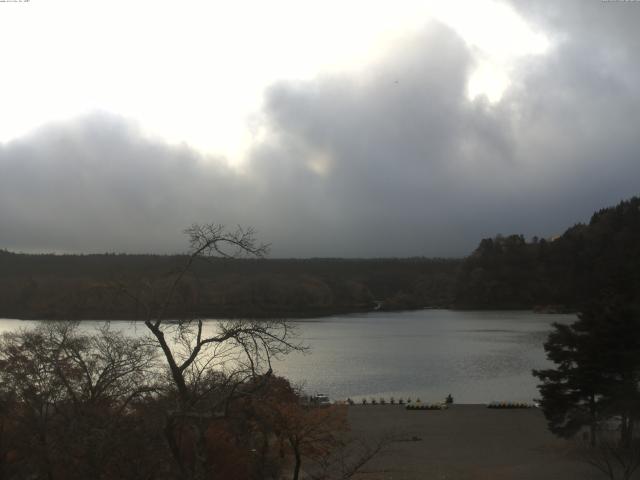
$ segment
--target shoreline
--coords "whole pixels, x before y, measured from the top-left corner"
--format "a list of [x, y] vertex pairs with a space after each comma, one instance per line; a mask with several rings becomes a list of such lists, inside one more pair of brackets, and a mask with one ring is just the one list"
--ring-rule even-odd
[[[529, 312], [544, 315], [572, 315], [578, 313], [574, 311], [563, 311], [541, 310], [534, 308], [458, 308], [442, 306], [427, 306], [418, 308], [394, 309], [386, 309], [354, 308], [319, 310], [300, 312], [265, 312], [242, 315], [237, 313], [233, 314], [223, 311], [211, 312], [201, 315], [194, 315], [193, 319], [212, 320], [240, 320], [245, 319], [262, 320], [278, 319], [299, 322], [320, 320], [337, 316], [378, 313], [393, 313], [416, 312], [424, 310], [443, 310], [457, 312]], [[139, 318], [127, 316], [115, 316], [101, 315], [85, 316], [81, 318], [66, 318], [55, 316], [14, 316], [0, 313], [0, 320], [31, 321], [91, 321], [144, 322], [144, 318]], [[168, 318], [164, 321], [173, 322], [178, 320], [174, 318]]]

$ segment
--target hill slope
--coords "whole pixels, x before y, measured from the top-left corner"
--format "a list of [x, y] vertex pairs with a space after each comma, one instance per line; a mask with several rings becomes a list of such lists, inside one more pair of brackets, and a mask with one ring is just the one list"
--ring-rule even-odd
[[[410, 258], [405, 259], [347, 260], [338, 259], [274, 260], [270, 259], [204, 260], [197, 262], [181, 288], [171, 315], [177, 315], [185, 309], [202, 316], [300, 317], [368, 310], [381, 306], [388, 309], [420, 308], [426, 306], [447, 306], [452, 302], [453, 284], [460, 260]], [[134, 293], [144, 292], [150, 304], [160, 299], [148, 299], [149, 295], [161, 296], [172, 274], [186, 262], [185, 256], [116, 255], [25, 255], [6, 252], [0, 252], [0, 317], [21, 318], [72, 318], [99, 319], [140, 318], [145, 315], [145, 306], [123, 294], [121, 286]]]
[[[214, 260], [197, 262], [171, 307], [172, 316], [185, 311], [208, 317], [301, 317], [370, 310], [380, 307], [391, 310], [430, 307], [450, 307], [474, 309], [539, 309], [553, 311], [573, 311], [589, 300], [611, 292], [636, 305], [640, 305], [640, 198], [636, 197], [596, 212], [587, 225], [577, 224], [553, 240], [537, 239], [527, 242], [521, 234], [483, 239], [476, 250], [464, 260], [416, 258], [400, 259], [274, 259]], [[185, 256], [123, 255], [24, 255], [0, 250], [0, 317], [21, 318], [43, 318], [130, 319], [143, 317], [147, 306], [122, 293], [122, 287], [131, 292], [150, 292], [148, 304], [158, 303], [172, 274], [186, 262]]]
[[625, 301], [640, 305], [640, 197], [634, 197], [613, 207], [603, 209], [595, 213], [587, 225], [577, 224], [556, 239], [527, 242], [519, 235], [483, 239], [478, 247], [462, 264], [455, 286], [455, 305], [460, 308], [552, 308], [573, 310], [591, 299], [609, 293], [622, 296]]

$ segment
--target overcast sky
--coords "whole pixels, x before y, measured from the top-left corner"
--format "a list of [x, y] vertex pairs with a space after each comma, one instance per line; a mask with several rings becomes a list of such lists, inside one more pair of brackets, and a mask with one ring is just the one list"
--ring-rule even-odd
[[434, 1], [307, 1], [161, 2], [32, 0], [0, 3], [0, 249], [43, 252], [181, 252], [187, 247], [182, 230], [196, 221], [255, 226], [274, 257], [465, 256], [484, 238], [498, 234], [555, 235], [599, 209], [640, 193], [640, 3], [592, 0]]

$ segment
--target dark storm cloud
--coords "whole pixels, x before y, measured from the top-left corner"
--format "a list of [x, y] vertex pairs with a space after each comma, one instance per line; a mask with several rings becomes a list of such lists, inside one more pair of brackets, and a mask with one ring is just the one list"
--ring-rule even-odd
[[265, 105], [258, 118], [263, 140], [254, 144], [242, 174], [228, 168], [222, 160], [206, 157], [184, 147], [173, 147], [142, 137], [136, 128], [114, 116], [95, 115], [44, 129], [0, 147], [0, 246], [21, 249], [77, 251], [177, 251], [185, 247], [181, 230], [192, 222], [213, 221], [256, 225], [265, 241], [273, 242], [273, 256], [351, 256], [460, 255], [468, 253], [482, 237], [503, 233], [551, 235], [588, 216], [594, 210], [639, 192], [640, 164], [637, 143], [640, 108], [640, 62], [634, 57], [639, 41], [632, 24], [640, 18], [640, 8], [603, 10], [589, 3], [531, 2], [514, 5], [533, 23], [548, 32], [555, 46], [544, 56], [522, 59], [513, 74], [513, 85], [498, 104], [466, 99], [466, 81], [474, 66], [470, 51], [453, 31], [434, 23], [421, 34], [408, 39], [371, 67], [357, 74], [326, 76], [305, 82], [280, 82], [265, 93]]
[[180, 232], [192, 221], [213, 217], [226, 218], [225, 198], [235, 195], [235, 176], [222, 167], [222, 162], [210, 162], [187, 148], [171, 147], [144, 138], [136, 128], [117, 117], [101, 114], [95, 114], [69, 123], [57, 124], [41, 129], [26, 137], [3, 145], [0, 149], [0, 244], [9, 248], [42, 251], [91, 251], [168, 252], [184, 250], [184, 240]]
[[[473, 63], [466, 48], [452, 32], [434, 25], [426, 35], [404, 45], [396, 54], [359, 77], [322, 79], [304, 84], [282, 84], [271, 89], [266, 107], [273, 134], [280, 133], [279, 149], [271, 149], [262, 161], [267, 166], [286, 158], [297, 167], [316, 152], [323, 152], [332, 159], [325, 175], [305, 182], [305, 186], [317, 181], [324, 191], [315, 229], [309, 228], [308, 242], [314, 242], [313, 231], [340, 232], [333, 244], [349, 255], [365, 254], [420, 253], [450, 255], [468, 252], [482, 236], [511, 232], [545, 236], [559, 233], [575, 222], [585, 220], [596, 209], [637, 193], [640, 170], [636, 140], [639, 115], [637, 65], [630, 49], [634, 42], [631, 29], [625, 36], [616, 31], [614, 49], [605, 29], [597, 34], [583, 26], [574, 10], [566, 13], [575, 16], [563, 31], [546, 21], [551, 37], [561, 39], [546, 56], [522, 59], [513, 75], [514, 84], [499, 104], [489, 105], [483, 99], [468, 103], [465, 97], [465, 82]], [[336, 213], [325, 219], [320, 215], [328, 210]]]
[[499, 104], [490, 106], [481, 100], [470, 103], [465, 100], [464, 82], [471, 61], [453, 33], [433, 27], [430, 34], [407, 45], [392, 61], [386, 60], [364, 78], [326, 79], [302, 85], [282, 85], [272, 90], [267, 106], [274, 132], [283, 132], [281, 158], [295, 145], [329, 152], [334, 162], [324, 179], [327, 201], [344, 217], [338, 231], [351, 235], [346, 246], [373, 254], [395, 248], [408, 254], [423, 251], [453, 254], [471, 250], [478, 238], [499, 232], [552, 235], [579, 221], [585, 221], [593, 211], [639, 192], [640, 164], [637, 139], [640, 116], [640, 62], [637, 57], [639, 8], [603, 10], [600, 2], [568, 4], [568, 8], [545, 2], [550, 8], [549, 18], [531, 12], [532, 20], [547, 31], [554, 44], [547, 55], [522, 59], [513, 73], [513, 85]]
[[[465, 98], [466, 80], [473, 62], [464, 44], [452, 31], [433, 24], [425, 34], [406, 43], [392, 56], [358, 76], [322, 78], [310, 83], [275, 85], [267, 94], [268, 145], [258, 145], [252, 160], [255, 171], [278, 182], [272, 171], [275, 165], [287, 175], [296, 170], [299, 183], [285, 177], [278, 186], [278, 198], [272, 198], [273, 215], [282, 208], [289, 209], [292, 220], [306, 225], [297, 238], [303, 248], [316, 247], [310, 252], [326, 250], [328, 244], [336, 255], [403, 255], [429, 252], [448, 255], [463, 252], [471, 244], [464, 234], [482, 189], [457, 175], [465, 169], [502, 169], [510, 163], [510, 146], [503, 130], [482, 104], [471, 104]], [[483, 183], [489, 180], [479, 171], [476, 180]], [[294, 200], [302, 197], [309, 199], [301, 204]], [[297, 248], [294, 241], [289, 248]]]
[[640, 192], [640, 151], [637, 140], [640, 117], [640, 62], [636, 53], [640, 44], [640, 33], [637, 28], [640, 17], [640, 4], [620, 2], [580, 1], [554, 2], [518, 2], [514, 5], [534, 24], [545, 30], [557, 43], [548, 55], [522, 69], [517, 80], [519, 86], [511, 90], [504, 103], [517, 108], [518, 116], [512, 116], [522, 159], [532, 164], [536, 161], [544, 166], [549, 182], [552, 205], [565, 206], [558, 214], [582, 214]]

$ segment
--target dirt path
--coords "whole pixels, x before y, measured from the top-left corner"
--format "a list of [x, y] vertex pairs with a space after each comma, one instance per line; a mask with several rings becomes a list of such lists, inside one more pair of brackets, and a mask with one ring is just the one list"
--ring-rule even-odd
[[349, 416], [354, 435], [371, 440], [391, 434], [399, 440], [391, 444], [366, 466], [365, 473], [358, 479], [429, 480], [474, 480], [478, 479], [495, 480], [509, 479], [526, 480], [589, 480], [602, 478], [597, 472], [571, 454], [571, 445], [555, 437], [547, 431], [545, 419], [538, 409], [508, 410], [489, 409], [481, 405], [454, 405], [450, 409], [441, 411], [408, 411], [398, 406], [349, 406]]

